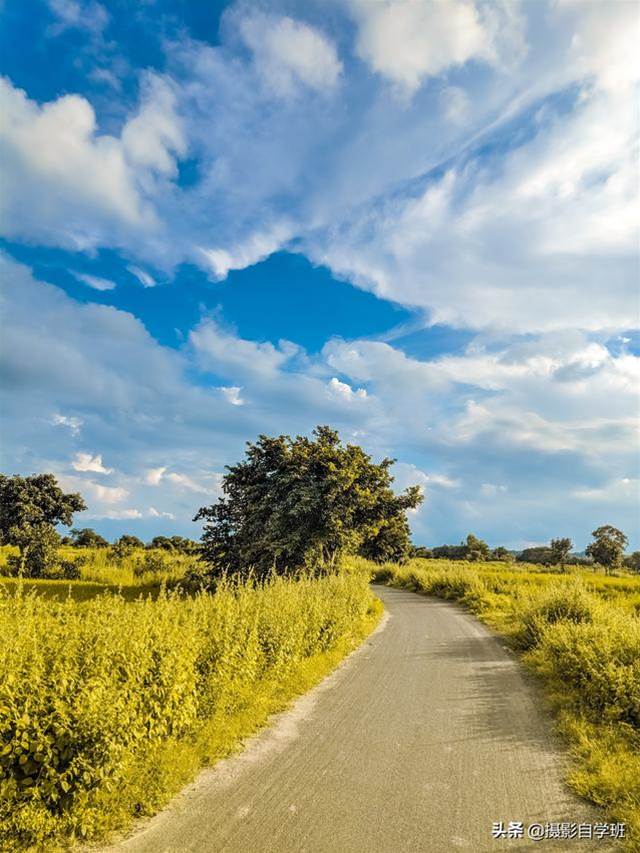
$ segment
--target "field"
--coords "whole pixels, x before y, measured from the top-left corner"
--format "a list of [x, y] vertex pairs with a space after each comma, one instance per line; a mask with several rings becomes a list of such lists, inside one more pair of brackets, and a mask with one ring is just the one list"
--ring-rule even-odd
[[[132, 583], [131, 567], [98, 564], [84, 567], [87, 580], [19, 583], [0, 578], [0, 849], [66, 849], [73, 839], [91, 839], [127, 825], [134, 816], [155, 812], [203, 766], [228, 753], [271, 714], [316, 682], [371, 630], [380, 612], [369, 591], [366, 573], [344, 574], [321, 578], [275, 579], [263, 585], [222, 583], [214, 595], [167, 592], [142, 575], [140, 587]], [[129, 600], [110, 591], [121, 574]], [[185, 566], [178, 558], [171, 577], [177, 578]]]
[[631, 575], [608, 576], [592, 570], [576, 569], [566, 574], [533, 566], [498, 563], [472, 563], [431, 560], [414, 560], [405, 565], [387, 564], [379, 566], [353, 558], [351, 568], [371, 571], [375, 580], [460, 602], [507, 639], [527, 667], [539, 677], [561, 733], [574, 759], [568, 780], [574, 791], [604, 807], [612, 819], [626, 822], [635, 841], [640, 838], [640, 577]]

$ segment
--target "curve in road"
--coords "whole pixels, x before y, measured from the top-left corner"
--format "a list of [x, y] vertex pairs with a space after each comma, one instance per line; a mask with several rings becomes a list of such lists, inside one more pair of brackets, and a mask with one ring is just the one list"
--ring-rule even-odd
[[551, 822], [595, 822], [603, 817], [562, 785], [563, 760], [529, 678], [497, 637], [457, 605], [390, 588], [375, 587], [388, 613], [384, 624], [324, 682], [275, 719], [272, 726], [251, 740], [243, 752], [218, 763], [131, 837], [109, 849], [149, 853], [403, 853], [500, 850], [605, 850], [603, 842], [492, 840], [492, 825], [494, 821]]

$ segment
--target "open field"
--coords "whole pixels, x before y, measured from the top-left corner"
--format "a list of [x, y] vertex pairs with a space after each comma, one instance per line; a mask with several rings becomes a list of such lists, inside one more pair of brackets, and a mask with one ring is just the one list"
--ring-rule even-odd
[[405, 565], [387, 564], [378, 566], [354, 558], [350, 563], [353, 570], [370, 570], [375, 578], [391, 585], [461, 602], [482, 620], [502, 634], [521, 655], [524, 664], [540, 677], [558, 722], [558, 728], [575, 758], [567, 780], [576, 792], [603, 806], [613, 819], [627, 822], [637, 844], [640, 834], [640, 578], [632, 575], [612, 577], [581, 569], [564, 575], [534, 567], [515, 567], [497, 563], [476, 564], [416, 559]]
[[[119, 595], [101, 594], [87, 600], [49, 598], [51, 583], [26, 593], [18, 584], [0, 591], [0, 847], [4, 850], [67, 846], [72, 839], [90, 839], [127, 824], [133, 817], [156, 811], [204, 765], [228, 753], [273, 713], [328, 672], [374, 625], [380, 610], [368, 588], [366, 573], [314, 579], [274, 580], [263, 585], [222, 583], [214, 595], [182, 596], [177, 592], [127, 601]], [[86, 582], [56, 582], [67, 589], [89, 590]]]

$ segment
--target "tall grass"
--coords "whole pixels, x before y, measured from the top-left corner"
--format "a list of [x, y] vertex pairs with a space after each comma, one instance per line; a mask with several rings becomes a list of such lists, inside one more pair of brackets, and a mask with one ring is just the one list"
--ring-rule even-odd
[[509, 639], [513, 647], [523, 655], [524, 663], [542, 678], [560, 729], [576, 758], [568, 780], [578, 793], [605, 807], [612, 818], [628, 823], [631, 849], [640, 849], [640, 620], [637, 603], [640, 592], [640, 577], [603, 578], [583, 571], [566, 575], [491, 564], [477, 564], [414, 560], [403, 566], [388, 564], [381, 566], [351, 560], [352, 568], [371, 572], [376, 580], [460, 602]]
[[121, 596], [103, 595], [86, 602], [49, 600], [33, 594], [0, 594], [0, 849], [42, 848], [80, 838], [90, 840], [127, 823], [134, 815], [155, 811], [205, 763], [229, 751], [239, 739], [265, 721], [267, 715], [320, 677], [373, 626], [377, 610], [363, 573], [320, 578], [274, 579], [265, 585], [222, 583], [214, 595], [201, 594], [187, 599], [175, 593], [127, 602]]

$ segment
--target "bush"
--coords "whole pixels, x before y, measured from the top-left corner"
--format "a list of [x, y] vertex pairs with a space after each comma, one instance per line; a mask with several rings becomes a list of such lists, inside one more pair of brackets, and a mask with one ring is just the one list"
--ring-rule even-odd
[[217, 729], [252, 702], [263, 709], [266, 699], [303, 661], [362, 635], [372, 601], [365, 574], [294, 580], [274, 579], [265, 585], [218, 583], [217, 594], [183, 598], [175, 594], [126, 602], [118, 596], [104, 596], [80, 604], [69, 598], [59, 603], [34, 596], [0, 596], [0, 850], [44, 846], [52, 839], [91, 838], [158, 804], [158, 798], [180, 782], [168, 768], [180, 765], [181, 756], [190, 755], [201, 732], [210, 756]]
[[543, 590], [523, 597], [519, 612], [520, 628], [516, 639], [522, 648], [531, 648], [540, 642], [549, 626], [561, 621], [576, 623], [592, 622], [598, 604], [597, 600], [578, 580], [571, 583], [556, 583]]

